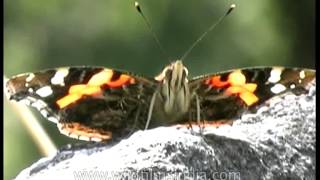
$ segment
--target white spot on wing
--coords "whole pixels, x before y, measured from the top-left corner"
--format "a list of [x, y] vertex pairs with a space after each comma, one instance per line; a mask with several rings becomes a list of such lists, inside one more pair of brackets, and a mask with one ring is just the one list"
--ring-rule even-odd
[[[60, 131], [64, 128], [64, 125], [60, 123], [57, 123], [57, 126]], [[50, 116], [50, 118], [51, 118], [51, 117]], [[48, 117], [48, 119], [49, 119], [49, 118]]]
[[284, 68], [279, 67], [275, 67], [271, 70], [270, 75], [270, 76], [268, 80], [268, 81], [272, 83], [277, 83], [280, 79], [281, 81], [281, 76], [283, 69]]
[[53, 92], [51, 87], [49, 86], [45, 86], [41, 88], [36, 91], [37, 94], [42, 97], [46, 97], [52, 94]]
[[43, 109], [39, 112], [45, 117], [49, 116], [48, 115], [48, 112], [44, 109]]
[[32, 81], [32, 79], [36, 76], [32, 73], [31, 72], [27, 78], [26, 77], [26, 82], [28, 82]]
[[61, 134], [63, 134], [67, 136], [69, 136], [69, 132], [64, 129], [59, 129]]
[[78, 140], [79, 138], [79, 140], [90, 141], [90, 138], [85, 136], [79, 136]]
[[305, 77], [305, 71], [303, 69], [301, 72], [300, 70], [299, 77], [302, 79], [306, 78]]
[[[58, 121], [56, 118], [51, 116], [52, 117], [48, 117], [47, 119], [52, 122], [55, 123], [59, 122]], [[59, 127], [59, 123], [58, 126]], [[59, 128], [59, 129], [60, 129], [61, 128]]]
[[28, 106], [32, 104], [31, 103], [30, 100], [26, 99], [23, 99], [18, 102], [21, 103], [28, 105]]
[[70, 133], [72, 134], [67, 135], [72, 138], [79, 139], [79, 136], [76, 134]]
[[46, 105], [43, 101], [39, 100], [34, 101], [31, 105], [32, 106], [39, 110], [40, 110], [45, 107], [46, 107]]
[[99, 138], [91, 137], [91, 141], [101, 142], [103, 140]]
[[37, 100], [33, 97], [28, 96], [28, 97], [25, 98], [31, 102], [36, 102]]
[[68, 75], [69, 71], [69, 69], [67, 68], [60, 68], [62, 69], [58, 69], [54, 76], [51, 80], [51, 83], [55, 85], [59, 85], [63, 86], [65, 85], [64, 82], [64, 78]]
[[291, 84], [290, 87], [292, 89], [296, 88], [295, 87], [295, 84]]
[[31, 93], [33, 93], [34, 92], [32, 88], [28, 88], [28, 92]]
[[280, 93], [286, 90], [286, 87], [284, 85], [277, 83], [279, 84], [275, 84], [271, 89], [271, 93], [272, 91], [275, 95], [276, 94]]

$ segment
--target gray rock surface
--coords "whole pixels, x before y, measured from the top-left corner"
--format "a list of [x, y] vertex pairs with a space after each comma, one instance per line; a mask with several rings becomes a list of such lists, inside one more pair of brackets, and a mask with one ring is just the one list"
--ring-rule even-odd
[[[299, 96], [288, 94], [272, 99], [254, 114], [246, 114], [231, 126], [227, 125], [216, 128], [206, 128], [202, 136], [187, 129], [178, 129], [174, 127], [162, 127], [145, 131], [138, 131], [128, 138], [116, 144], [87, 143], [80, 145], [69, 145], [63, 148], [54, 156], [41, 159], [21, 172], [16, 179], [117, 179], [237, 179], [249, 180], [254, 179], [315, 179], [316, 133], [315, 97], [316, 91], [313, 85], [308, 94]], [[198, 132], [195, 127], [194, 132]]]

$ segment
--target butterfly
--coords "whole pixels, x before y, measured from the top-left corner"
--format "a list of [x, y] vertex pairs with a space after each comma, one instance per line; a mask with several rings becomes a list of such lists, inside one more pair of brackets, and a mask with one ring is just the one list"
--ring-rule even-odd
[[57, 124], [61, 133], [77, 139], [92, 141], [107, 141], [113, 139], [122, 138], [138, 130], [153, 128], [160, 126], [168, 126], [180, 124], [202, 123], [208, 125], [224, 120], [231, 120], [235, 119], [245, 112], [252, 111], [269, 99], [287, 92], [291, 92], [297, 95], [307, 92], [310, 83], [315, 81], [315, 70], [302, 68], [268, 67], [258, 67], [237, 69], [205, 75], [189, 79], [188, 70], [180, 59], [165, 67], [163, 71], [156, 77], [144, 77], [128, 72], [101, 67], [65, 67], [18, 75], [11, 78], [6, 82], [6, 90], [9, 99], [23, 102], [28, 105], [34, 106], [47, 119]]

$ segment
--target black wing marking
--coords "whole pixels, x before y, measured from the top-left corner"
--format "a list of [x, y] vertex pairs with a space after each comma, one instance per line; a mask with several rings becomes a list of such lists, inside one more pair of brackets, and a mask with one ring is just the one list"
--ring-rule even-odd
[[[29, 73], [16, 76], [9, 79], [6, 84], [7, 92], [9, 99], [17, 101], [23, 101], [28, 105], [36, 107], [46, 119], [56, 122], [61, 132], [72, 137], [77, 138], [91, 140], [104, 140], [127, 135], [134, 128], [144, 127], [144, 123], [150, 100], [157, 84], [156, 80], [143, 78], [129, 73], [108, 69], [101, 67], [72, 67], [68, 68], [63, 68], [47, 70], [35, 73]], [[107, 83], [99, 84], [93, 87], [102, 89], [99, 94], [81, 94], [81, 98], [75, 99], [63, 105], [58, 105], [58, 101], [70, 96], [70, 88], [79, 85], [85, 85], [89, 83], [94, 84], [99, 81], [99, 77], [93, 77], [103, 71], [112, 72], [111, 76]], [[125, 80], [121, 80], [123, 74]]]
[[[214, 120], [229, 119], [233, 119], [239, 116], [244, 110], [255, 110], [258, 105], [273, 97], [287, 92], [291, 92], [297, 95], [306, 92], [309, 83], [315, 80], [315, 71], [310, 69], [274, 67], [257, 67], [255, 68], [248, 68], [236, 70], [232, 70], [214, 74], [202, 76], [195, 78], [190, 81], [190, 87], [198, 97], [200, 102], [201, 115], [201, 119], [210, 121]], [[244, 76], [246, 85], [242, 84], [240, 89], [231, 83], [230, 76], [232, 74], [236, 76], [234, 81], [239, 82]], [[194, 99], [192, 102], [191, 109], [192, 119], [195, 119], [196, 115], [196, 105]], [[241, 92], [247, 86], [250, 91], [244, 90], [245, 93]], [[243, 77], [238, 78], [239, 75]]]

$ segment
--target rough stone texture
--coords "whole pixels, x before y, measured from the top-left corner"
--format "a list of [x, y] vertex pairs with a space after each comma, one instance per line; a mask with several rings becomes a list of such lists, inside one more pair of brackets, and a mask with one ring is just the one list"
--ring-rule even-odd
[[202, 136], [187, 129], [177, 129], [173, 127], [162, 127], [145, 131], [138, 131], [129, 138], [113, 144], [87, 143], [80, 145], [69, 145], [63, 148], [54, 156], [41, 159], [20, 173], [16, 179], [136, 179], [241, 179], [249, 180], [254, 179], [315, 179], [316, 133], [315, 97], [316, 91], [314, 85], [310, 89], [309, 94], [298, 96], [288, 94], [271, 100], [254, 114], [246, 114], [231, 126], [227, 125], [217, 128], [206, 128]]

